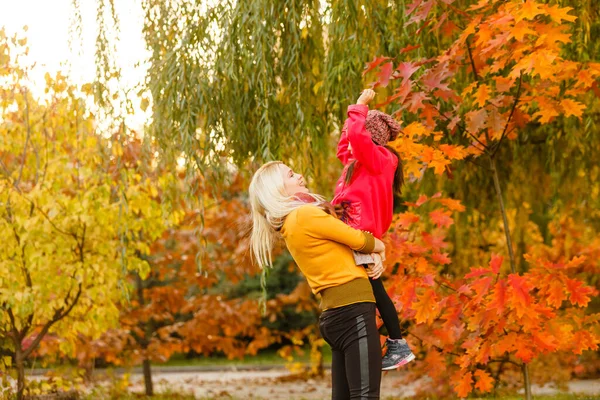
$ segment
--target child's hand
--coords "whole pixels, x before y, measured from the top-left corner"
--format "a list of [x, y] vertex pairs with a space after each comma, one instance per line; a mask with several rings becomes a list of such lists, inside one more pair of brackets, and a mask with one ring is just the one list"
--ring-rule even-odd
[[369, 89], [365, 89], [361, 94], [359, 98], [358, 99], [356, 104], [366, 105], [370, 103], [372, 101], [376, 94], [374, 90]]

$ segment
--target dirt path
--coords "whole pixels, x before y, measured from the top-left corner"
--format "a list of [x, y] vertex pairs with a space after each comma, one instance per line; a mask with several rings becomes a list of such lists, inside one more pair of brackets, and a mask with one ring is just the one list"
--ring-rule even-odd
[[[285, 377], [289, 376], [289, 372], [283, 368], [264, 371], [232, 371], [210, 372], [179, 372], [175, 373], [159, 372], [154, 374], [155, 387], [157, 391], [174, 390], [193, 394], [198, 398], [206, 397], [220, 399], [232, 399], [306, 400], [329, 399], [331, 391], [330, 378], [328, 372], [324, 379], [301, 381], [296, 380], [286, 381]], [[410, 396], [415, 393], [416, 383], [407, 382], [403, 373], [391, 372], [383, 374], [381, 390], [382, 398], [400, 398]], [[569, 392], [600, 396], [600, 380], [587, 380], [569, 382]], [[143, 377], [138, 374], [132, 374], [131, 379], [132, 385], [131, 390], [137, 392], [143, 392]], [[532, 389], [534, 394], [550, 394], [557, 393], [556, 389], [536, 386]]]

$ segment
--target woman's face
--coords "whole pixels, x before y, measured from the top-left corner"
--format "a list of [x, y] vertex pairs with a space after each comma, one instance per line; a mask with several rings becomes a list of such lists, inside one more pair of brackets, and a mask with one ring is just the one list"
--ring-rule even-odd
[[309, 192], [306, 186], [303, 176], [300, 174], [295, 173], [292, 169], [285, 165], [281, 163], [280, 168], [284, 183], [284, 188], [288, 196], [292, 196], [297, 193], [307, 193]]

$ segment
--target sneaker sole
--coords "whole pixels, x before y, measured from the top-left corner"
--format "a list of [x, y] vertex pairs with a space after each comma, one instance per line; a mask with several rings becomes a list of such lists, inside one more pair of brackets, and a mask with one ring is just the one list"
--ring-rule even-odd
[[382, 371], [386, 371], [396, 369], [414, 360], [415, 359], [415, 355], [414, 354], [410, 354], [410, 355], [395, 365], [388, 367], [382, 368]]

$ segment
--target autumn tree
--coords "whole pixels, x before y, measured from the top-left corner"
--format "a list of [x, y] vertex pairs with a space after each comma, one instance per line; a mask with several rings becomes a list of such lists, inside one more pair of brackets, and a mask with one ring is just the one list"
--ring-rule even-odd
[[[450, 160], [467, 158], [487, 164], [487, 174], [493, 181], [498, 209], [501, 215], [511, 274], [505, 283], [498, 277], [501, 261], [493, 260], [489, 270], [474, 269], [465, 278], [479, 278], [471, 283], [454, 288], [461, 295], [475, 294], [473, 303], [479, 305], [486, 294], [495, 295], [467, 329], [476, 333], [482, 328], [486, 332], [479, 342], [472, 336], [462, 345], [468, 352], [457, 361], [461, 366], [455, 381], [460, 383], [454, 388], [460, 396], [466, 396], [472, 388], [472, 374], [479, 374], [482, 382], [493, 382], [485, 372], [469, 372], [477, 363], [486, 365], [490, 360], [483, 348], [486, 340], [496, 341], [494, 348], [498, 356], [516, 349], [516, 358], [521, 361], [527, 398], [531, 397], [528, 364], [538, 351], [557, 351], [566, 338], [549, 326], [559, 321], [551, 308], [560, 308], [566, 293], [571, 293], [573, 306], [586, 306], [594, 290], [571, 278], [564, 272], [553, 271], [572, 268], [584, 262], [580, 259], [564, 260], [556, 264], [542, 258], [525, 257], [530, 270], [519, 275], [499, 174], [497, 156], [507, 141], [514, 141], [526, 133], [529, 124], [551, 124], [558, 118], [576, 117], [581, 118], [600, 74], [600, 64], [576, 62], [563, 57], [563, 45], [571, 42], [568, 24], [577, 18], [569, 14], [570, 9], [529, 0], [525, 2], [480, 1], [464, 11], [454, 8], [451, 1], [446, 1], [432, 12], [433, 1], [416, 0], [409, 7], [410, 22], [425, 25], [435, 23], [432, 31], [441, 30], [449, 34], [456, 30], [453, 42], [437, 56], [421, 60], [397, 62], [387, 57], [380, 57], [371, 62], [365, 72], [376, 69], [379, 74], [375, 86], [384, 86], [397, 81], [392, 94], [381, 104], [398, 103], [404, 120], [415, 121], [405, 128], [406, 135], [395, 145], [408, 161], [408, 173], [416, 176], [423, 167], [432, 168], [438, 173], [451, 173]], [[517, 314], [501, 321], [516, 324], [512, 327], [500, 324], [506, 339], [494, 338], [494, 329], [484, 311], [500, 314], [510, 306], [510, 290], [515, 298], [512, 307]], [[573, 349], [576, 353], [597, 347], [598, 338], [587, 327], [579, 333], [587, 339], [576, 338], [584, 347]], [[432, 290], [426, 290], [422, 302], [423, 310], [437, 310], [438, 299]], [[521, 343], [538, 343], [536, 348], [515, 348], [517, 341]], [[528, 293], [533, 289], [544, 295], [537, 301]], [[435, 215], [441, 224], [447, 223], [449, 215]], [[567, 318], [587, 318], [573, 310]], [[470, 311], [468, 302], [458, 315], [465, 315]], [[417, 324], [435, 321], [417, 317]], [[550, 291], [556, 296], [548, 300], [542, 300]], [[477, 387], [482, 390], [492, 388], [486, 383]], [[552, 289], [543, 285], [554, 281]], [[433, 135], [433, 142], [422, 139]], [[451, 296], [443, 299], [447, 305]]]
[[55, 76], [46, 75], [46, 100], [35, 99], [29, 90], [28, 69], [18, 62], [27, 51], [25, 39], [15, 36], [10, 38], [0, 30], [1, 117], [0, 131], [0, 228], [4, 241], [0, 251], [0, 328], [3, 354], [10, 354], [2, 359], [2, 369], [15, 365], [17, 380], [17, 398], [22, 400], [25, 390], [25, 364], [47, 334], [60, 335], [64, 340], [59, 351], [64, 354], [72, 354], [77, 335], [83, 334], [95, 337], [117, 322], [118, 312], [116, 305], [123, 294], [121, 282], [127, 269], [145, 275], [149, 264], [135, 256], [136, 251], [145, 251], [146, 242], [134, 238], [143, 233], [150, 241], [162, 231], [162, 211], [152, 199], [152, 187], [134, 175], [120, 174], [118, 181], [111, 170], [122, 150], [116, 142], [112, 145], [95, 131], [93, 117], [87, 108], [85, 96], [59, 73]]

